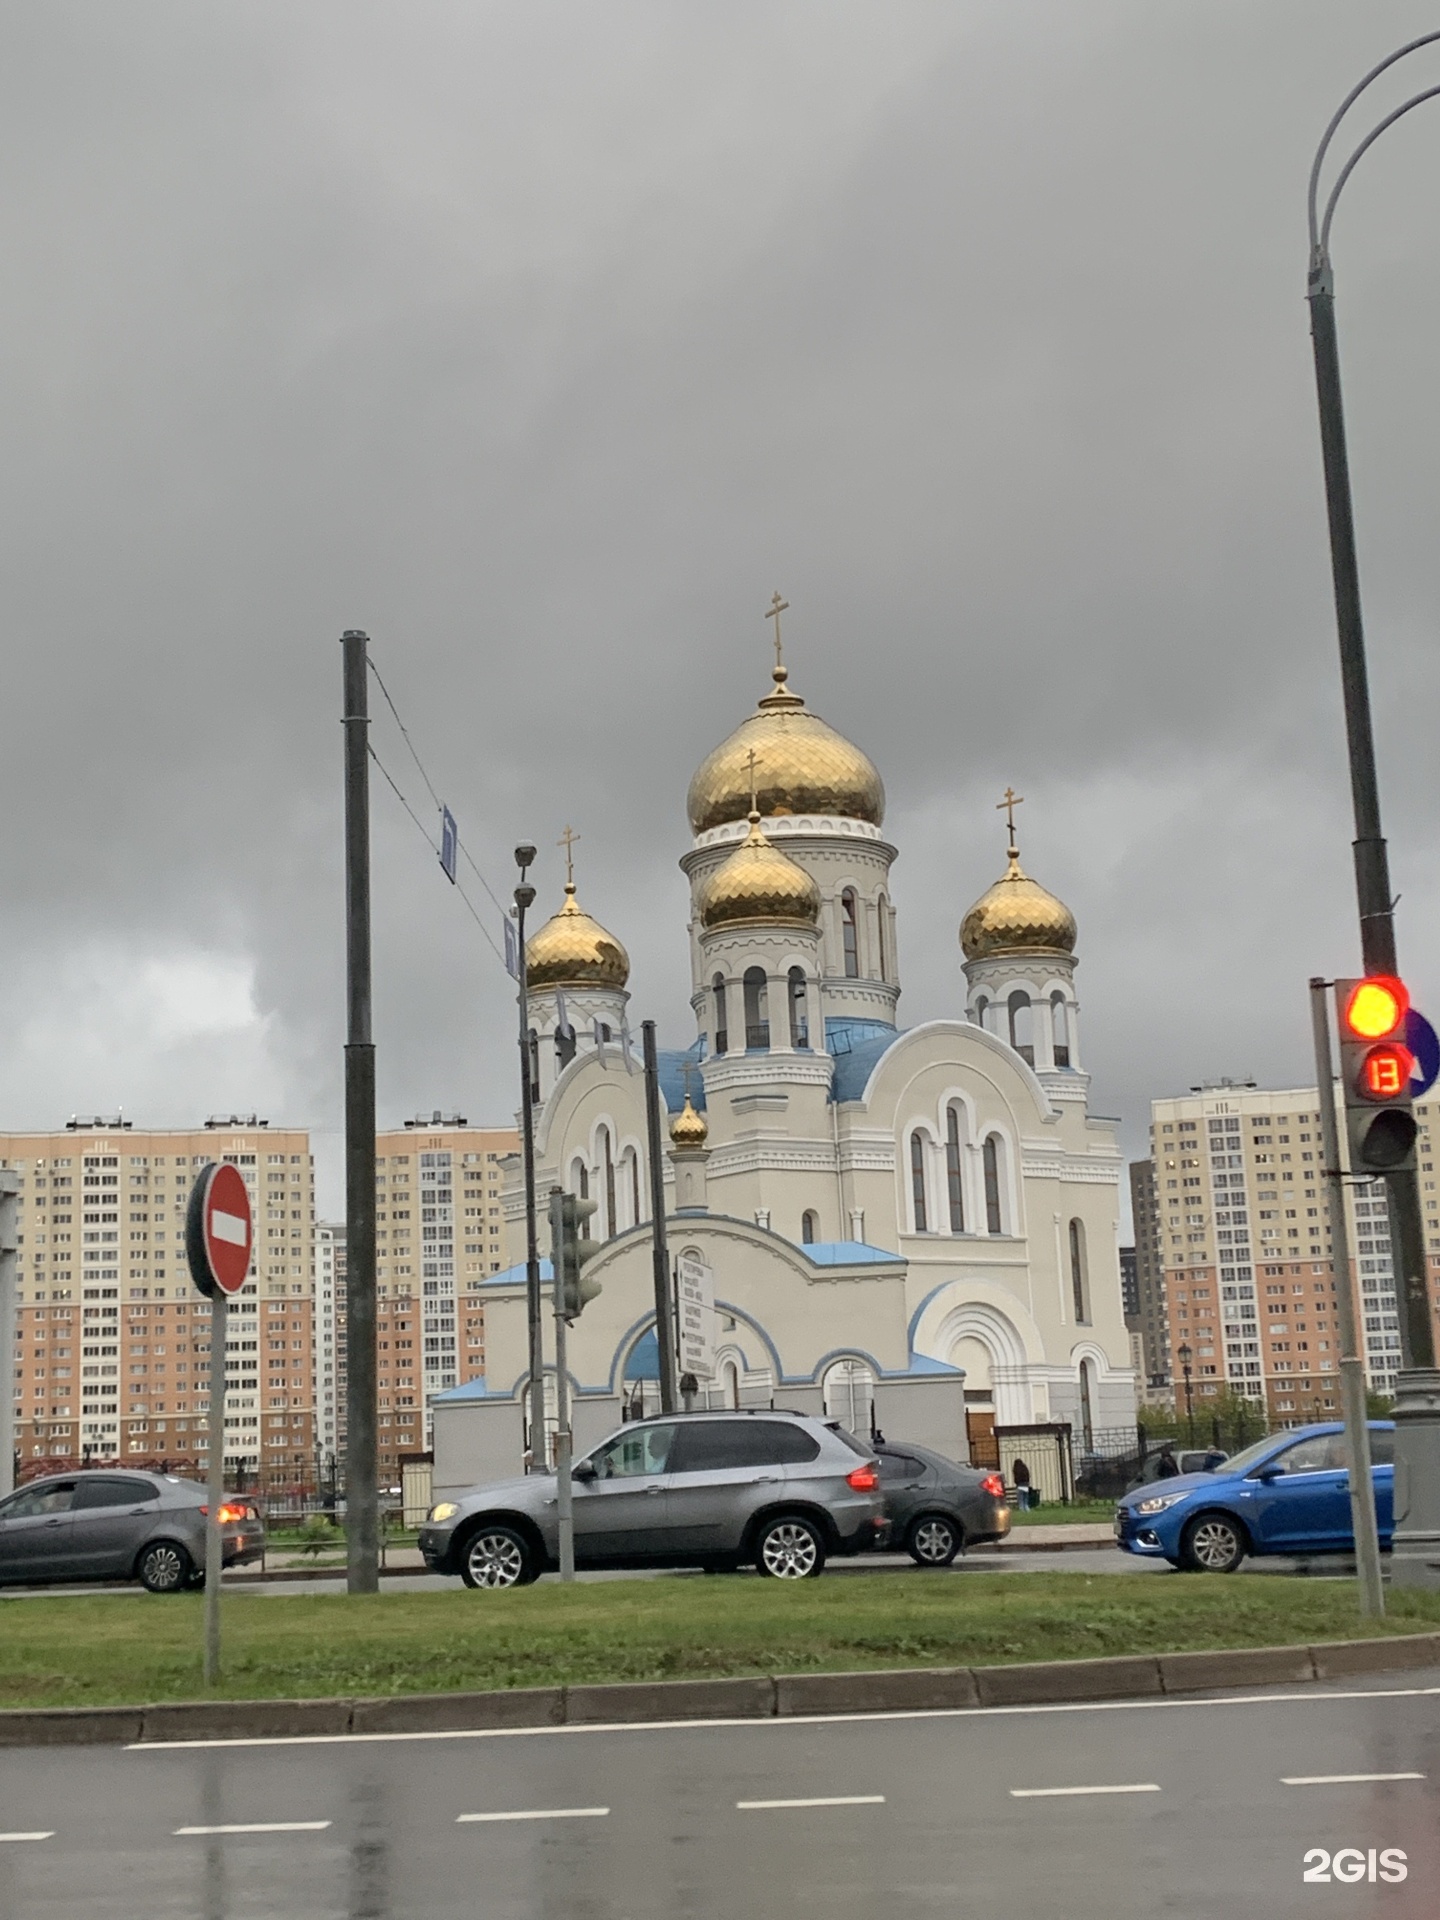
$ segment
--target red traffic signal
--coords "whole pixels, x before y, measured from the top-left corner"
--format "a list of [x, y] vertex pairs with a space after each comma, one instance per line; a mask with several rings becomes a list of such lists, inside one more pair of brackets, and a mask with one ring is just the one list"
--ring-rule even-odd
[[1376, 975], [1352, 983], [1341, 1007], [1342, 1022], [1349, 1035], [1361, 1040], [1376, 1041], [1388, 1038], [1403, 1027], [1410, 1003], [1408, 991], [1401, 980], [1392, 976]]
[[1356, 1174], [1393, 1171], [1412, 1164], [1416, 1129], [1409, 1089], [1418, 1065], [1409, 1042], [1410, 995], [1403, 982], [1395, 976], [1378, 974], [1335, 982], [1339, 1028], [1341, 1085], [1345, 1104], [1351, 1169]]

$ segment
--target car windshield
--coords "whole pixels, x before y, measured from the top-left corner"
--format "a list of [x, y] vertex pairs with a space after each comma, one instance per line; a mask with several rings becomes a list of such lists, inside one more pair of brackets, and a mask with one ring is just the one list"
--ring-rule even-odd
[[1218, 1470], [1228, 1474], [1244, 1475], [1267, 1456], [1275, 1446], [1277, 1436], [1268, 1436], [1226, 1459]]

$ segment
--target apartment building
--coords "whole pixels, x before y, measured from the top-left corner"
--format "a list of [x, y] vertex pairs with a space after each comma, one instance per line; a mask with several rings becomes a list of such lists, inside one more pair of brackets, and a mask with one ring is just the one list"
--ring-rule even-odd
[[317, 1455], [317, 1477], [323, 1484], [333, 1477], [335, 1462], [343, 1452], [345, 1391], [344, 1292], [347, 1272], [344, 1223], [318, 1222], [315, 1229], [313, 1308], [314, 1338], [313, 1402], [315, 1409], [315, 1440]]
[[1133, 1331], [1139, 1333], [1141, 1398], [1150, 1403], [1169, 1399], [1171, 1388], [1169, 1322], [1167, 1309], [1159, 1206], [1156, 1197], [1154, 1161], [1133, 1162], [1129, 1168], [1135, 1241], [1135, 1309]]
[[[1142, 1317], [1146, 1308], [1148, 1244], [1156, 1347], [1163, 1324], [1163, 1359], [1173, 1391], [1183, 1404], [1184, 1359], [1189, 1358], [1191, 1397], [1198, 1408], [1223, 1387], [1263, 1401], [1277, 1426], [1333, 1416], [1339, 1407], [1337, 1293], [1323, 1180], [1317, 1095], [1314, 1087], [1274, 1091], [1228, 1084], [1152, 1104], [1151, 1159], [1132, 1168]], [[1357, 1309], [1370, 1385], [1380, 1392], [1393, 1392], [1401, 1344], [1386, 1195], [1382, 1181], [1347, 1182], [1345, 1192]], [[1440, 1207], [1432, 1136], [1440, 1124], [1440, 1102], [1418, 1104], [1420, 1166], [1431, 1292], [1440, 1274]]]
[[308, 1480], [314, 1455], [313, 1252], [313, 1166], [306, 1131], [274, 1128], [256, 1116], [226, 1115], [193, 1129], [141, 1129], [119, 1117], [76, 1118], [53, 1132], [0, 1132], [0, 1161], [20, 1176], [18, 1288], [14, 1386], [17, 1448], [22, 1462], [149, 1461], [188, 1474], [206, 1470], [211, 1307], [190, 1281], [184, 1253], [184, 1213], [196, 1174], [209, 1161], [230, 1161], [246, 1179], [256, 1227], [250, 1275], [228, 1309], [226, 1457], [230, 1470], [268, 1489]]

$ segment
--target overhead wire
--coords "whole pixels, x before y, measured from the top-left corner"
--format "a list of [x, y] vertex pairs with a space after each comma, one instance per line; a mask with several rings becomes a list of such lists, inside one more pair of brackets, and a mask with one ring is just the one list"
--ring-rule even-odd
[[[371, 743], [368, 750], [371, 758], [432, 851], [439, 858], [440, 848], [428, 831]], [[504, 957], [474, 903], [457, 880], [453, 882], [456, 891], [479, 928], [487, 943], [504, 968]]]

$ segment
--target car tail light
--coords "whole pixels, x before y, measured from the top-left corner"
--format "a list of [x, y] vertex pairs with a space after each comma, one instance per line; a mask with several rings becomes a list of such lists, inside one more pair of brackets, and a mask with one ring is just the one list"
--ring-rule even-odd
[[217, 1521], [222, 1525], [233, 1523], [249, 1517], [251, 1510], [243, 1504], [235, 1503], [224, 1503], [217, 1510]]
[[990, 1472], [983, 1477], [980, 1484], [981, 1491], [994, 1498], [1002, 1500], [1005, 1496], [1005, 1487], [1003, 1479], [998, 1473]]
[[876, 1468], [871, 1462], [856, 1468], [846, 1476], [847, 1484], [856, 1491], [875, 1491], [879, 1485], [879, 1476]]

